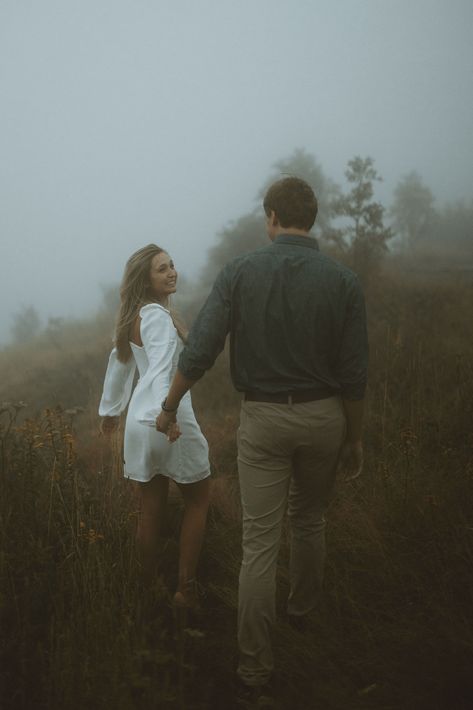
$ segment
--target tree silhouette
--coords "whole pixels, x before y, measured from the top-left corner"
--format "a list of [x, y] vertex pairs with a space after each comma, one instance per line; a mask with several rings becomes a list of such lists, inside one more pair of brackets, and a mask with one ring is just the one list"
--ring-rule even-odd
[[208, 285], [212, 283], [216, 275], [227, 262], [233, 258], [256, 249], [267, 244], [264, 217], [261, 210], [246, 214], [236, 221], [231, 223], [219, 232], [217, 243], [209, 249], [207, 262], [202, 275], [202, 282]]
[[440, 211], [435, 213], [430, 226], [430, 234], [433, 241], [446, 244], [445, 246], [452, 247], [463, 250], [470, 260], [473, 253], [473, 199], [468, 203], [461, 201], [454, 203], [449, 203]]
[[13, 341], [18, 344], [24, 343], [32, 339], [38, 335], [41, 327], [41, 320], [34, 306], [29, 306], [22, 306], [20, 310], [15, 313], [12, 318], [13, 322], [12, 323], [11, 330]]
[[312, 232], [316, 237], [324, 239], [331, 231], [332, 204], [340, 194], [340, 188], [329, 178], [325, 175], [322, 168], [314, 156], [300, 148], [295, 150], [291, 155], [276, 162], [273, 166], [273, 170], [259, 193], [259, 198], [262, 200], [268, 188], [273, 182], [286, 176], [294, 176], [304, 179], [313, 189], [317, 198], [319, 210]]
[[374, 161], [371, 157], [363, 158], [357, 156], [348, 162], [348, 166], [345, 175], [352, 188], [345, 194], [340, 194], [332, 203], [333, 214], [337, 217], [344, 219], [345, 225], [339, 228], [331, 230], [330, 237], [344, 253], [348, 253], [353, 269], [366, 281], [379, 264], [383, 255], [387, 249], [387, 242], [394, 235], [390, 227], [385, 227], [383, 221], [385, 208], [378, 202], [373, 201], [373, 182], [382, 180], [374, 167]]
[[208, 286], [214, 279], [219, 270], [231, 259], [246, 252], [252, 251], [268, 243], [266, 234], [264, 214], [262, 206], [263, 198], [269, 186], [275, 181], [289, 175], [299, 177], [307, 181], [315, 191], [319, 205], [319, 210], [315, 225], [312, 231], [315, 236], [325, 238], [331, 231], [330, 223], [332, 203], [339, 194], [339, 188], [328, 178], [324, 174], [322, 169], [314, 157], [302, 149], [296, 149], [291, 155], [276, 162], [273, 166], [272, 171], [258, 194], [258, 207], [253, 211], [244, 215], [224, 228], [218, 235], [216, 244], [209, 249], [207, 262], [202, 275], [202, 282]]
[[400, 234], [404, 248], [413, 248], [421, 241], [428, 237], [435, 214], [433, 207], [434, 197], [430, 189], [424, 185], [420, 176], [416, 172], [412, 172], [400, 180], [394, 191], [394, 201], [389, 214], [394, 218], [393, 226]]

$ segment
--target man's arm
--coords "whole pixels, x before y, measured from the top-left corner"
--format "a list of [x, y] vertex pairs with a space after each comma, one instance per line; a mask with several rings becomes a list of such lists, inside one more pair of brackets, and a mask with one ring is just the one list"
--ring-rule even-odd
[[[162, 409], [156, 420], [156, 429], [161, 432], [167, 433], [170, 425], [176, 422], [176, 413], [182, 398], [190, 388], [194, 385], [196, 381], [185, 377], [178, 368], [176, 372], [170, 387], [169, 393], [163, 403], [164, 409]], [[175, 441], [178, 437], [180, 433], [176, 432], [177, 435], [171, 435], [169, 440]]]
[[362, 436], [364, 405], [364, 399], [354, 401], [343, 399], [343, 405], [345, 413], [347, 429], [346, 436], [346, 440], [351, 443], [356, 443], [362, 440]]
[[347, 428], [345, 441], [342, 448], [339, 460], [338, 469], [346, 481], [356, 478], [361, 474], [363, 465], [362, 427], [363, 423], [364, 400], [355, 400], [357, 401], [342, 399], [346, 420], [346, 424]]
[[[201, 309], [189, 333], [187, 342], [180, 356], [177, 370], [164, 403], [164, 408], [158, 416], [156, 422], [156, 428], [160, 431], [166, 433], [171, 423], [176, 422], [176, 413], [182, 398], [191, 387], [203, 376], [204, 372], [212, 367], [218, 355], [224, 347], [226, 336], [230, 329], [231, 288], [230, 281], [230, 267], [226, 266], [220, 273], [205, 304]], [[169, 440], [175, 440], [176, 436], [171, 436]]]

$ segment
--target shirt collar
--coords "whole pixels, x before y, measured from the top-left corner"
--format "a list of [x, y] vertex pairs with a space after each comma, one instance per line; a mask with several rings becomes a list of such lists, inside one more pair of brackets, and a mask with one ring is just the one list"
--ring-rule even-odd
[[279, 234], [274, 240], [273, 244], [286, 244], [296, 246], [300, 246], [313, 249], [319, 250], [319, 247], [317, 241], [314, 237], [300, 235], [286, 234]]

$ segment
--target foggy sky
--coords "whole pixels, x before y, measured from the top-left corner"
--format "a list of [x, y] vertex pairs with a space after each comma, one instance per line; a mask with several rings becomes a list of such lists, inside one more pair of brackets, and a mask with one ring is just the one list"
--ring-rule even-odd
[[255, 198], [275, 162], [302, 146], [316, 157], [329, 177], [343, 184], [346, 162], [355, 155], [372, 156], [384, 182], [376, 194], [387, 206], [398, 179], [415, 168], [440, 201], [473, 197], [473, 2], [467, 0], [127, 0], [0, 0], [0, 298], [0, 343], [8, 338], [12, 312], [33, 303], [43, 316], [81, 316], [100, 304], [100, 285], [119, 282], [127, 256], [151, 240], [168, 249], [182, 273], [196, 278], [219, 229], [256, 206]]

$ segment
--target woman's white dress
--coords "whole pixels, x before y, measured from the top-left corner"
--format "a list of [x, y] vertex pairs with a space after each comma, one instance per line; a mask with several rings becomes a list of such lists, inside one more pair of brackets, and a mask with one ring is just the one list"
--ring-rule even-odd
[[[103, 393], [99, 408], [99, 416], [119, 416], [129, 403], [126, 421], [124, 442], [125, 476], [134, 480], [144, 482], [151, 480], [156, 474], [164, 475], [180, 483], [192, 483], [207, 477], [210, 473], [207, 442], [195, 418], [189, 391], [182, 399], [177, 414], [181, 435], [174, 444], [169, 442], [166, 435], [155, 430], [155, 420], [161, 410], [161, 403], [167, 394], [177, 366], [181, 343], [169, 311], [158, 304], [148, 304], [140, 309], [141, 322], [140, 330], [143, 347], [130, 343], [133, 355], [126, 364], [118, 360], [115, 347], [111, 352], [105, 377]], [[136, 367], [140, 377], [131, 396]]]

